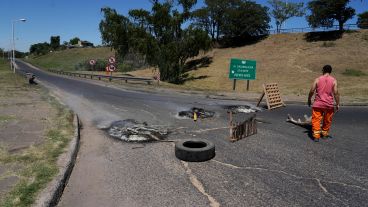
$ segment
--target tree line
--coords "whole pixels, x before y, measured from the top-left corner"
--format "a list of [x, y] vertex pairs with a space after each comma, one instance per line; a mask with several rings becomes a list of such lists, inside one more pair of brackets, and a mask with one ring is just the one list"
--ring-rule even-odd
[[60, 36], [51, 36], [50, 39], [50, 43], [46, 42], [33, 44], [31, 45], [29, 50], [30, 54], [37, 55], [44, 55], [50, 52], [51, 51], [61, 50], [65, 50], [66, 49], [72, 45], [77, 45], [80, 40], [80, 38], [76, 37], [73, 38], [68, 41], [64, 41], [61, 45], [60, 40]]
[[[306, 16], [308, 22], [311, 27], [332, 27], [335, 21], [339, 23], [339, 30], [343, 30], [343, 25], [355, 15], [355, 10], [348, 5], [351, 0], [311, 0], [306, 6], [302, 3], [295, 3], [284, 0], [269, 0], [270, 8], [249, 0], [204, 0], [204, 7], [197, 9], [193, 9], [198, 0], [168, 0], [164, 1], [150, 0], [152, 4], [151, 10], [137, 9], [130, 10], [127, 15], [118, 14], [115, 9], [107, 7], [101, 9], [103, 17], [99, 25], [103, 44], [114, 49], [121, 60], [129, 53], [133, 53], [141, 55], [149, 65], [159, 69], [162, 80], [176, 83], [180, 82], [185, 71], [185, 64], [188, 59], [196, 56], [202, 51], [207, 51], [212, 47], [213, 43], [234, 42], [267, 35], [270, 27], [271, 16], [275, 19], [277, 32], [281, 29], [284, 22], [290, 18], [305, 16], [306, 10], [310, 10], [310, 14]], [[367, 28], [367, 13], [359, 14], [358, 27]]]

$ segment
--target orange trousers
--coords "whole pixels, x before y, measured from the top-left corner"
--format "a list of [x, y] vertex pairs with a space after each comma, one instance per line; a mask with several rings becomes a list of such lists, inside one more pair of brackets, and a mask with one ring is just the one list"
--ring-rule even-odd
[[[313, 108], [312, 113], [312, 125], [313, 137], [316, 139], [320, 138], [322, 132], [322, 136], [328, 136], [328, 133], [332, 123], [332, 118], [334, 114], [334, 109], [329, 109]], [[322, 121], [322, 125], [321, 123]]]

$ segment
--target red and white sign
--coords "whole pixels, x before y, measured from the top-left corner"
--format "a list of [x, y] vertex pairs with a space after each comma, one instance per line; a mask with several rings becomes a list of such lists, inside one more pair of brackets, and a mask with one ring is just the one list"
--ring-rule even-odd
[[116, 68], [113, 64], [109, 64], [111, 65], [106, 66], [106, 71], [109, 72], [113, 72], [117, 69]]
[[157, 72], [156, 71], [153, 78], [156, 80], [160, 81], [160, 72], [158, 69]]
[[114, 64], [116, 61], [115, 57], [110, 57], [108, 60], [110, 64]]
[[90, 65], [95, 65], [96, 64], [96, 60], [92, 59], [89, 61]]

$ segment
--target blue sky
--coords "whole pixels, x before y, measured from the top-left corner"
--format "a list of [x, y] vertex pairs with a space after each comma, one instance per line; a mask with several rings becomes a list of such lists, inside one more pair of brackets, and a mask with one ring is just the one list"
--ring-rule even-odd
[[[131, 9], [142, 8], [149, 9], [151, 4], [148, 0], [79, 0], [2, 0], [0, 10], [0, 48], [7, 50], [11, 48], [11, 41], [12, 21], [22, 18], [28, 19], [26, 22], [15, 22], [15, 29], [16, 49], [22, 51], [28, 51], [31, 44], [50, 41], [50, 36], [54, 36], [59, 35], [61, 38], [61, 42], [70, 40], [71, 38], [76, 37], [93, 42], [96, 45], [101, 44], [100, 33], [98, 29], [98, 25], [102, 18], [100, 11], [101, 8], [107, 6], [115, 9], [121, 14], [126, 14]], [[284, 28], [301, 27], [307, 27], [308, 25], [304, 17], [300, 18], [293, 18], [287, 21]], [[368, 10], [368, 0], [352, 0], [350, 6], [356, 9], [358, 14]], [[268, 6], [265, 0], [256, 0], [257, 3]], [[289, 0], [289, 2], [309, 2], [305, 0]], [[203, 5], [202, 0], [198, 0], [197, 8]], [[356, 23], [356, 18], [355, 18], [347, 23]], [[272, 21], [271, 25], [274, 26]]]

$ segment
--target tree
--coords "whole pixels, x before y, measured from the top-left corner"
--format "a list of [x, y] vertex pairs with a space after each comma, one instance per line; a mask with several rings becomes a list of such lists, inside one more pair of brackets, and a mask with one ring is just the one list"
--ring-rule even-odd
[[50, 50], [50, 44], [46, 42], [42, 43], [40, 43], [34, 44], [30, 46], [30, 53], [33, 54], [38, 55], [42, 55], [47, 54]]
[[104, 15], [104, 19], [100, 22], [99, 27], [101, 33], [102, 39], [103, 44], [115, 49], [115, 50], [119, 56], [124, 57], [129, 51], [129, 27], [131, 27], [131, 24], [128, 18], [117, 13], [116, 10], [107, 7], [100, 10]]
[[276, 29], [277, 33], [279, 33], [283, 23], [288, 19], [294, 17], [300, 17], [305, 15], [304, 3], [303, 2], [299, 3], [288, 2], [284, 0], [268, 0], [268, 3], [272, 6], [273, 10], [271, 12], [271, 16], [275, 18], [276, 25]]
[[[166, 80], [175, 83], [179, 83], [182, 79], [183, 70], [187, 59], [198, 55], [200, 50], [208, 50], [212, 42], [206, 32], [194, 27], [190, 25], [185, 28], [183, 28], [192, 15], [191, 9], [196, 2], [195, 0], [188, 0], [166, 1], [162, 3], [157, 0], [152, 0], [152, 7], [150, 12], [142, 9], [129, 11], [129, 17], [127, 17], [117, 14], [115, 10], [108, 8], [104, 8], [101, 10], [104, 14], [104, 18], [100, 24], [100, 31], [104, 44], [117, 48], [120, 56], [123, 56], [130, 52], [142, 54], [149, 65], [159, 68], [162, 80]], [[175, 10], [174, 4], [182, 7]]]
[[226, 39], [230, 38], [257, 35], [266, 33], [269, 26], [270, 19], [267, 13], [268, 9], [254, 2], [245, 0], [229, 0], [225, 1], [221, 0], [205, 0], [205, 7], [196, 10], [193, 14], [194, 25], [199, 28], [208, 32], [212, 39], [217, 41], [221, 38]]
[[80, 40], [81, 39], [77, 37], [73, 37], [75, 38], [70, 39], [69, 43], [72, 45], [77, 45]]
[[308, 24], [314, 28], [322, 26], [325, 27], [332, 27], [335, 20], [338, 22], [340, 31], [343, 31], [343, 26], [346, 21], [352, 18], [355, 14], [355, 9], [348, 7], [349, 0], [313, 0], [308, 3], [308, 7], [311, 11], [311, 15], [307, 16]]
[[231, 0], [227, 9], [226, 8], [223, 18], [223, 24], [220, 28], [221, 32], [225, 38], [242, 38], [252, 36], [257, 36], [262, 35], [268, 33], [270, 18], [268, 14], [268, 8], [256, 3], [251, 1], [237, 0]]
[[51, 36], [50, 41], [50, 47], [54, 50], [58, 49], [60, 46], [60, 36]]
[[358, 17], [357, 24], [359, 28], [364, 29], [368, 29], [368, 11], [367, 11], [365, 12], [364, 12], [358, 15]]

